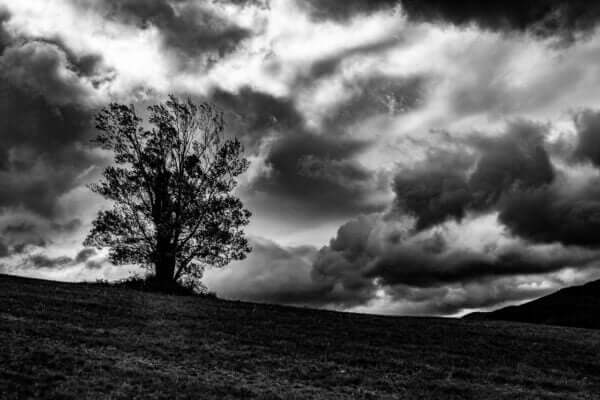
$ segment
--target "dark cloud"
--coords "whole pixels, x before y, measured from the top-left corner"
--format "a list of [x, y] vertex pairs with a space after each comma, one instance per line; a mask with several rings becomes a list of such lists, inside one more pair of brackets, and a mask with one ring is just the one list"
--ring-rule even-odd
[[76, 52], [69, 47], [61, 37], [29, 37], [27, 40], [31, 42], [50, 45], [56, 47], [63, 53], [66, 60], [66, 68], [75, 74], [80, 77], [87, 78], [92, 85], [97, 88], [104, 83], [110, 82], [116, 75], [115, 71], [104, 63], [103, 57], [99, 54], [91, 53], [80, 53]]
[[292, 100], [288, 98], [273, 96], [246, 86], [241, 88], [236, 94], [220, 89], [215, 89], [210, 98], [225, 111], [228, 117], [227, 121], [229, 129], [233, 130], [250, 146], [255, 146], [258, 141], [269, 134], [271, 129], [282, 131], [295, 131], [303, 129], [304, 121], [302, 116], [297, 110]]
[[527, 300], [548, 294], [556, 289], [552, 287], [538, 285], [524, 286], [519, 284], [519, 279], [512, 277], [495, 279], [485, 279], [479, 282], [472, 282], [464, 284], [454, 284], [430, 288], [415, 287], [404, 285], [395, 285], [389, 288], [388, 292], [390, 300], [400, 305], [398, 312], [403, 314], [424, 315], [453, 315], [471, 309], [476, 309], [492, 307], [497, 307], [506, 303]]
[[600, 18], [600, 6], [585, 0], [562, 1], [558, 0], [539, 0], [527, 1], [511, 0], [499, 2], [485, 2], [474, 0], [467, 0], [450, 2], [442, 0], [352, 0], [348, 1], [338, 0], [312, 0], [298, 2], [312, 17], [318, 20], [328, 19], [341, 22], [345, 22], [358, 15], [367, 15], [374, 12], [385, 10], [391, 11], [396, 6], [401, 5], [402, 11], [413, 21], [455, 25], [460, 27], [477, 26], [481, 29], [506, 33], [528, 33], [540, 38], [554, 37], [566, 43], [573, 41], [592, 32], [596, 27]]
[[81, 219], [75, 218], [70, 220], [63, 223], [56, 222], [52, 222], [50, 227], [52, 231], [62, 233], [68, 233], [73, 232], [80, 228], [82, 225]]
[[76, 263], [80, 263], [88, 261], [89, 259], [97, 254], [97, 251], [93, 248], [85, 248], [80, 251], [77, 254], [74, 260]]
[[210, 2], [201, 2], [178, 0], [173, 1], [163, 0], [148, 1], [144, 0], [104, 0], [100, 2], [90, 2], [86, 0], [74, 0], [83, 7], [99, 7], [104, 17], [114, 19], [126, 24], [131, 24], [143, 29], [153, 26], [160, 31], [166, 50], [174, 50], [188, 60], [203, 56], [214, 58], [222, 57], [236, 48], [242, 40], [250, 36], [251, 32], [232, 23], [212, 10]]
[[592, 162], [596, 167], [600, 167], [600, 113], [589, 109], [575, 113], [574, 120], [578, 136], [578, 141], [573, 153], [574, 158], [578, 160]]
[[47, 268], [51, 269], [64, 268], [72, 264], [73, 260], [72, 258], [64, 256], [54, 257], [50, 257], [44, 254], [36, 254], [28, 257], [28, 265], [34, 268]]
[[298, 1], [298, 5], [304, 8], [316, 20], [330, 19], [341, 22], [345, 22], [358, 15], [366, 15], [386, 9], [390, 9], [399, 3], [399, 0], [305, 0]]
[[[253, 251], [247, 260], [234, 264], [226, 269], [208, 273], [205, 283], [222, 297], [255, 301], [345, 309], [360, 306], [376, 311], [409, 314], [452, 314], [468, 309], [497, 306], [512, 301], [526, 300], [545, 294], [555, 285], [565, 285], [547, 276], [568, 266], [584, 270], [598, 259], [598, 252], [587, 250], [573, 250], [560, 246], [533, 248], [522, 242], [480, 252], [458, 247], [438, 231], [413, 236], [394, 220], [381, 215], [369, 215], [356, 218], [341, 226], [329, 245], [320, 250], [307, 246], [301, 248], [283, 247], [264, 239], [252, 238]], [[539, 282], [546, 281], [545, 285], [523, 285], [522, 282]], [[377, 309], [377, 300], [385, 299], [385, 304]], [[389, 311], [384, 307], [396, 307]]]
[[[598, 260], [598, 252], [589, 250], [573, 250], [560, 246], [540, 248], [534, 248], [524, 243], [517, 242], [508, 246], [476, 250], [453, 243], [446, 243], [446, 239], [438, 232], [430, 232], [414, 235], [381, 216], [360, 216], [340, 227], [336, 236], [329, 245], [320, 250], [313, 265], [312, 277], [319, 282], [326, 282], [346, 294], [342, 297], [365, 305], [374, 300], [378, 289], [383, 289], [397, 301], [416, 302], [431, 302], [443, 292], [457, 286], [464, 289], [469, 286], [480, 285], [490, 288], [494, 286], [496, 281], [525, 276], [543, 276], [567, 267], [584, 268]], [[456, 312], [463, 308], [490, 306], [517, 297], [500, 295], [496, 297], [480, 296], [476, 302], [469, 293], [465, 293], [460, 303], [441, 300], [432, 308], [431, 303], [423, 313], [437, 312], [444, 313]], [[419, 293], [423, 298], [414, 297]]]
[[470, 177], [469, 184], [474, 195], [476, 207], [487, 208], [496, 203], [505, 192], [535, 188], [551, 183], [554, 178], [554, 170], [544, 145], [544, 136], [547, 131], [547, 126], [538, 124], [523, 120], [518, 120], [509, 123], [505, 134], [498, 138], [490, 138], [472, 137], [469, 142], [480, 152], [480, 158], [473, 173]]
[[1, 72], [4, 78], [34, 95], [41, 95], [60, 105], [67, 103], [77, 103], [85, 99], [88, 90], [75, 73], [69, 74], [74, 66], [68, 63], [68, 59], [63, 49], [55, 44], [41, 41], [28, 41], [24, 43], [18, 43], [5, 49], [2, 55]]
[[53, 235], [45, 229], [40, 228], [37, 224], [30, 221], [15, 219], [11, 221], [8, 221], [4, 227], [1, 230], [5, 243], [12, 247], [11, 254], [21, 254], [26, 253], [26, 250], [31, 247], [46, 247], [49, 243], [49, 237]]
[[26, 254], [25, 257], [24, 267], [39, 269], [63, 269], [80, 265], [87, 269], [100, 269], [104, 267], [107, 260], [104, 258], [93, 260], [95, 259], [90, 259], [98, 254], [95, 249], [89, 248], [84, 248], [78, 252], [74, 258], [67, 256], [61, 256], [53, 257], [44, 253]]
[[[260, 146], [264, 145], [264, 161], [270, 172], [256, 177], [249, 189], [251, 206], [261, 207], [265, 206], [282, 214], [293, 215], [307, 222], [309, 218], [344, 218], [360, 213], [381, 210], [384, 206], [381, 200], [374, 200], [378, 194], [387, 193], [389, 189], [389, 177], [384, 173], [368, 169], [357, 161], [357, 157], [369, 148], [371, 141], [350, 138], [347, 131], [353, 123], [375, 115], [396, 114], [419, 106], [427, 80], [423, 77], [397, 77], [379, 75], [346, 83], [346, 90], [350, 93], [347, 99], [341, 101], [324, 119], [321, 128], [310, 128], [291, 98], [274, 96], [245, 86], [235, 93], [217, 89], [209, 97], [228, 114], [228, 128], [245, 142], [248, 152], [257, 152]], [[253, 204], [252, 196], [257, 193], [263, 196]]]
[[75, 233], [82, 225], [81, 221], [77, 218], [65, 221], [54, 221], [43, 218], [13, 214], [7, 220], [2, 222], [3, 227], [0, 226], [0, 231], [4, 237], [6, 243], [12, 246], [12, 253], [19, 254], [28, 253], [30, 248], [34, 248], [47, 247], [59, 235], [67, 235]]
[[105, 262], [98, 261], [94, 260], [90, 260], [85, 263], [85, 267], [86, 269], [95, 270], [99, 270], [105, 267]]
[[0, 237], [0, 258], [6, 257], [10, 255], [10, 252], [8, 247]]
[[551, 258], [545, 254], [533, 252], [525, 248], [507, 249], [497, 254], [490, 255], [483, 252], [460, 249], [450, 249], [438, 253], [432, 251], [420, 243], [408, 243], [392, 247], [391, 249], [372, 261], [369, 267], [364, 273], [366, 278], [379, 278], [382, 284], [394, 284], [399, 283], [419, 287], [441, 286], [448, 283], [467, 282], [489, 277], [540, 274], [557, 271], [566, 267], [573, 266], [579, 267], [597, 259], [597, 253], [587, 253], [581, 257], [567, 252], [563, 254], [555, 254]]
[[461, 220], [468, 211], [488, 211], [497, 205], [507, 193], [541, 187], [551, 183], [554, 178], [554, 170], [544, 146], [545, 126], [522, 120], [510, 122], [505, 133], [496, 137], [483, 137], [479, 135], [471, 135], [462, 144], [471, 151], [462, 150], [457, 153], [431, 150], [426, 161], [409, 169], [400, 171], [395, 177], [393, 186], [396, 196], [395, 205], [401, 210], [415, 217], [417, 230], [425, 229], [451, 219]]
[[295, 133], [290, 132], [273, 143], [266, 160], [267, 164], [272, 168], [270, 175], [258, 177], [251, 188], [256, 191], [265, 192], [284, 202], [292, 202], [315, 216], [345, 216], [360, 212], [379, 210], [384, 205], [371, 203], [370, 195], [379, 190], [387, 190], [387, 182], [385, 178], [361, 165], [353, 158], [367, 148], [369, 144], [363, 141], [306, 133]]
[[30, 222], [25, 221], [21, 221], [13, 224], [9, 224], [5, 226], [2, 230], [3, 234], [8, 235], [23, 234], [27, 234], [32, 233], [36, 231], [36, 225]]
[[57, 198], [80, 183], [76, 179], [87, 168], [102, 161], [90, 151], [87, 145], [93, 135], [92, 122], [94, 107], [88, 100], [93, 86], [88, 70], [82, 71], [68, 59], [73, 59], [75, 53], [62, 47], [57, 43], [1, 34], [4, 49], [0, 56], [0, 114], [5, 116], [0, 129], [3, 144], [0, 155], [0, 207], [21, 207], [51, 218], [56, 212]]
[[[508, 302], [525, 300], [546, 294], [554, 288], [568, 284], [548, 274], [570, 267], [584, 271], [598, 259], [598, 252], [557, 246], [534, 248], [523, 242], [478, 251], [449, 242], [444, 233], [435, 231], [413, 235], [394, 219], [379, 214], [358, 217], [341, 226], [330, 244], [317, 252], [315, 248], [305, 246], [301, 248], [283, 247], [264, 239], [252, 238], [253, 251], [247, 260], [232, 265], [225, 270], [213, 271], [207, 275], [205, 283], [222, 297], [255, 301], [344, 309], [355, 307], [364, 307], [377, 312], [422, 315], [445, 315], [458, 313], [464, 310], [503, 305]], [[531, 285], [523, 282], [537, 282]]]
[[449, 2], [441, 0], [402, 0], [403, 11], [413, 20], [437, 23], [445, 23], [460, 26], [476, 25], [483, 29], [502, 32], [528, 32], [538, 37], [544, 38], [553, 36], [569, 42], [593, 30], [600, 19], [600, 5], [583, 0], [564, 1], [554, 0], [537, 0], [524, 2], [516, 0], [511, 0], [499, 2], [483, 2], [472, 0]]
[[[370, 146], [370, 141], [353, 139], [344, 134], [342, 122], [334, 131], [324, 128], [323, 132], [309, 131], [304, 120], [291, 99], [277, 97], [245, 87], [235, 94], [217, 89], [211, 97], [230, 117], [229, 130], [236, 134], [247, 146], [247, 150], [256, 152], [261, 144], [268, 140], [264, 163], [269, 167], [269, 173], [257, 176], [248, 189], [251, 203], [253, 195], [260, 193], [269, 197], [267, 208], [296, 216], [325, 218], [346, 217], [359, 212], [369, 212], [382, 209], [383, 204], [372, 201], [372, 194], [387, 191], [389, 186], [388, 177], [368, 169], [357, 161], [356, 157]], [[262, 198], [257, 207], [266, 206]]]
[[[583, 272], [598, 261], [598, 241], [595, 234], [600, 228], [600, 183], [597, 177], [571, 182], [569, 175], [554, 167], [547, 152], [545, 138], [549, 126], [522, 120], [508, 122], [505, 132], [492, 136], [476, 134], [441, 140], [439, 148], [430, 148], [424, 160], [398, 172], [392, 185], [397, 198], [390, 212], [358, 217], [341, 226], [329, 245], [322, 248], [316, 256], [311, 273], [314, 282], [327, 283], [338, 291], [337, 296], [345, 306], [361, 305], [366, 306], [381, 298], [381, 291], [406, 313], [441, 314], [455, 313], [465, 309], [494, 306], [506, 301], [527, 299], [542, 294], [519, 286], [517, 278], [539, 279], [569, 267]], [[435, 227], [451, 220], [464, 222], [488, 213], [498, 213], [497, 222], [507, 227], [505, 239], [498, 235], [493, 241], [475, 246], [461, 242], [469, 229], [468, 225], [456, 225], [460, 232], [452, 234], [448, 227]], [[584, 128], [593, 125], [587, 121], [578, 125], [581, 140], [590, 140], [591, 134]], [[579, 153], [578, 158], [592, 158]]]
[[395, 115], [418, 108], [423, 102], [426, 90], [427, 79], [421, 76], [399, 77], [376, 75], [363, 79], [355, 79], [345, 82], [346, 90], [351, 94], [349, 99], [339, 102], [326, 116], [324, 121], [326, 130], [333, 130], [343, 128], [355, 122], [377, 115]]
[[512, 233], [536, 242], [558, 242], [568, 245], [574, 245], [596, 247], [600, 246], [600, 239], [596, 233], [600, 227], [600, 180], [594, 179], [580, 187], [572, 187], [563, 177], [553, 185], [530, 190], [514, 192], [502, 203], [499, 216], [499, 220], [509, 228]]
[[2, 6], [0, 4], [0, 55], [4, 51], [6, 47], [11, 41], [11, 36], [5, 27], [5, 23], [10, 20], [11, 16], [10, 12]]
[[474, 200], [464, 173], [445, 170], [418, 170], [416, 171], [406, 171], [396, 176], [393, 185], [396, 196], [396, 206], [405, 211], [417, 217], [416, 228], [420, 230], [443, 222], [449, 218], [460, 220], [464, 217], [468, 206]]

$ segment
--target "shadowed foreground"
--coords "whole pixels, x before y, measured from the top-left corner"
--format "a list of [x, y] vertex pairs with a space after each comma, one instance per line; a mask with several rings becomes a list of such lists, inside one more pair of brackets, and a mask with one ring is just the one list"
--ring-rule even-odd
[[69, 284], [0, 276], [0, 393], [3, 398], [142, 398], [146, 399], [193, 398], [294, 398], [366, 398], [557, 398], [600, 398], [600, 331], [489, 321], [425, 318], [391, 318], [261, 305], [204, 298], [169, 296], [90, 284]]

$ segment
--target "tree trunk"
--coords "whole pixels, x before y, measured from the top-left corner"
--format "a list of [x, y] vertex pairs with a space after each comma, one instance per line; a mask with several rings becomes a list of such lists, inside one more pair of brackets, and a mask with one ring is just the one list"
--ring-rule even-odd
[[174, 281], [175, 261], [174, 257], [167, 257], [161, 256], [155, 265], [155, 274], [157, 281], [167, 286]]
[[159, 240], [156, 257], [155, 266], [155, 275], [157, 283], [160, 287], [168, 288], [173, 286], [175, 279], [174, 279], [176, 263], [176, 259], [174, 250], [168, 241], [169, 240]]
[[161, 171], [156, 178], [155, 189], [156, 202], [153, 209], [153, 217], [157, 232], [157, 242], [155, 258], [155, 272], [156, 282], [161, 289], [168, 289], [174, 287], [174, 278], [176, 263], [176, 259], [175, 248], [171, 241], [172, 226], [169, 213], [172, 208], [170, 202], [168, 190], [168, 173], [165, 171]]

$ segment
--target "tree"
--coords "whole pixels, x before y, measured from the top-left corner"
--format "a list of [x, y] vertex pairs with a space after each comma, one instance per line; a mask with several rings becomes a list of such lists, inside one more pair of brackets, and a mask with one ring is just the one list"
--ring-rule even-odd
[[221, 267], [235, 259], [243, 259], [250, 248], [241, 228], [249, 223], [250, 213], [232, 192], [237, 183], [236, 178], [248, 168], [249, 162], [242, 157], [243, 149], [239, 140], [224, 138], [224, 114], [208, 103], [197, 104], [170, 96], [165, 103], [148, 107], [149, 116], [146, 128], [133, 107], [112, 103], [96, 116], [96, 127], [100, 132], [95, 141], [101, 147], [114, 153], [115, 165], [107, 167], [100, 182], [90, 186], [92, 190], [113, 201], [113, 208], [99, 212], [84, 245], [99, 248], [109, 247], [109, 260], [115, 264], [139, 264], [154, 271], [156, 282], [161, 286], [168, 287], [177, 281], [185, 279], [199, 280], [206, 265]]

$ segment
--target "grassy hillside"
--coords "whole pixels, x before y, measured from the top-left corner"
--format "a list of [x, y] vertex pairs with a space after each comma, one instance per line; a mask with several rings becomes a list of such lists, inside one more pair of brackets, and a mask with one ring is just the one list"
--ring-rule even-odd
[[513, 321], [544, 324], [600, 329], [600, 280], [578, 286], [568, 287], [546, 296], [519, 306], [510, 306], [492, 312], [468, 314], [465, 318], [470, 319], [484, 319]]
[[7, 399], [33, 398], [196, 399], [246, 398], [277, 399], [309, 399], [492, 398], [504, 399], [541, 398], [600, 398], [600, 331], [502, 322], [427, 318], [393, 318], [309, 310], [201, 298], [168, 296], [88, 284], [69, 284], [0, 276], [0, 395]]

